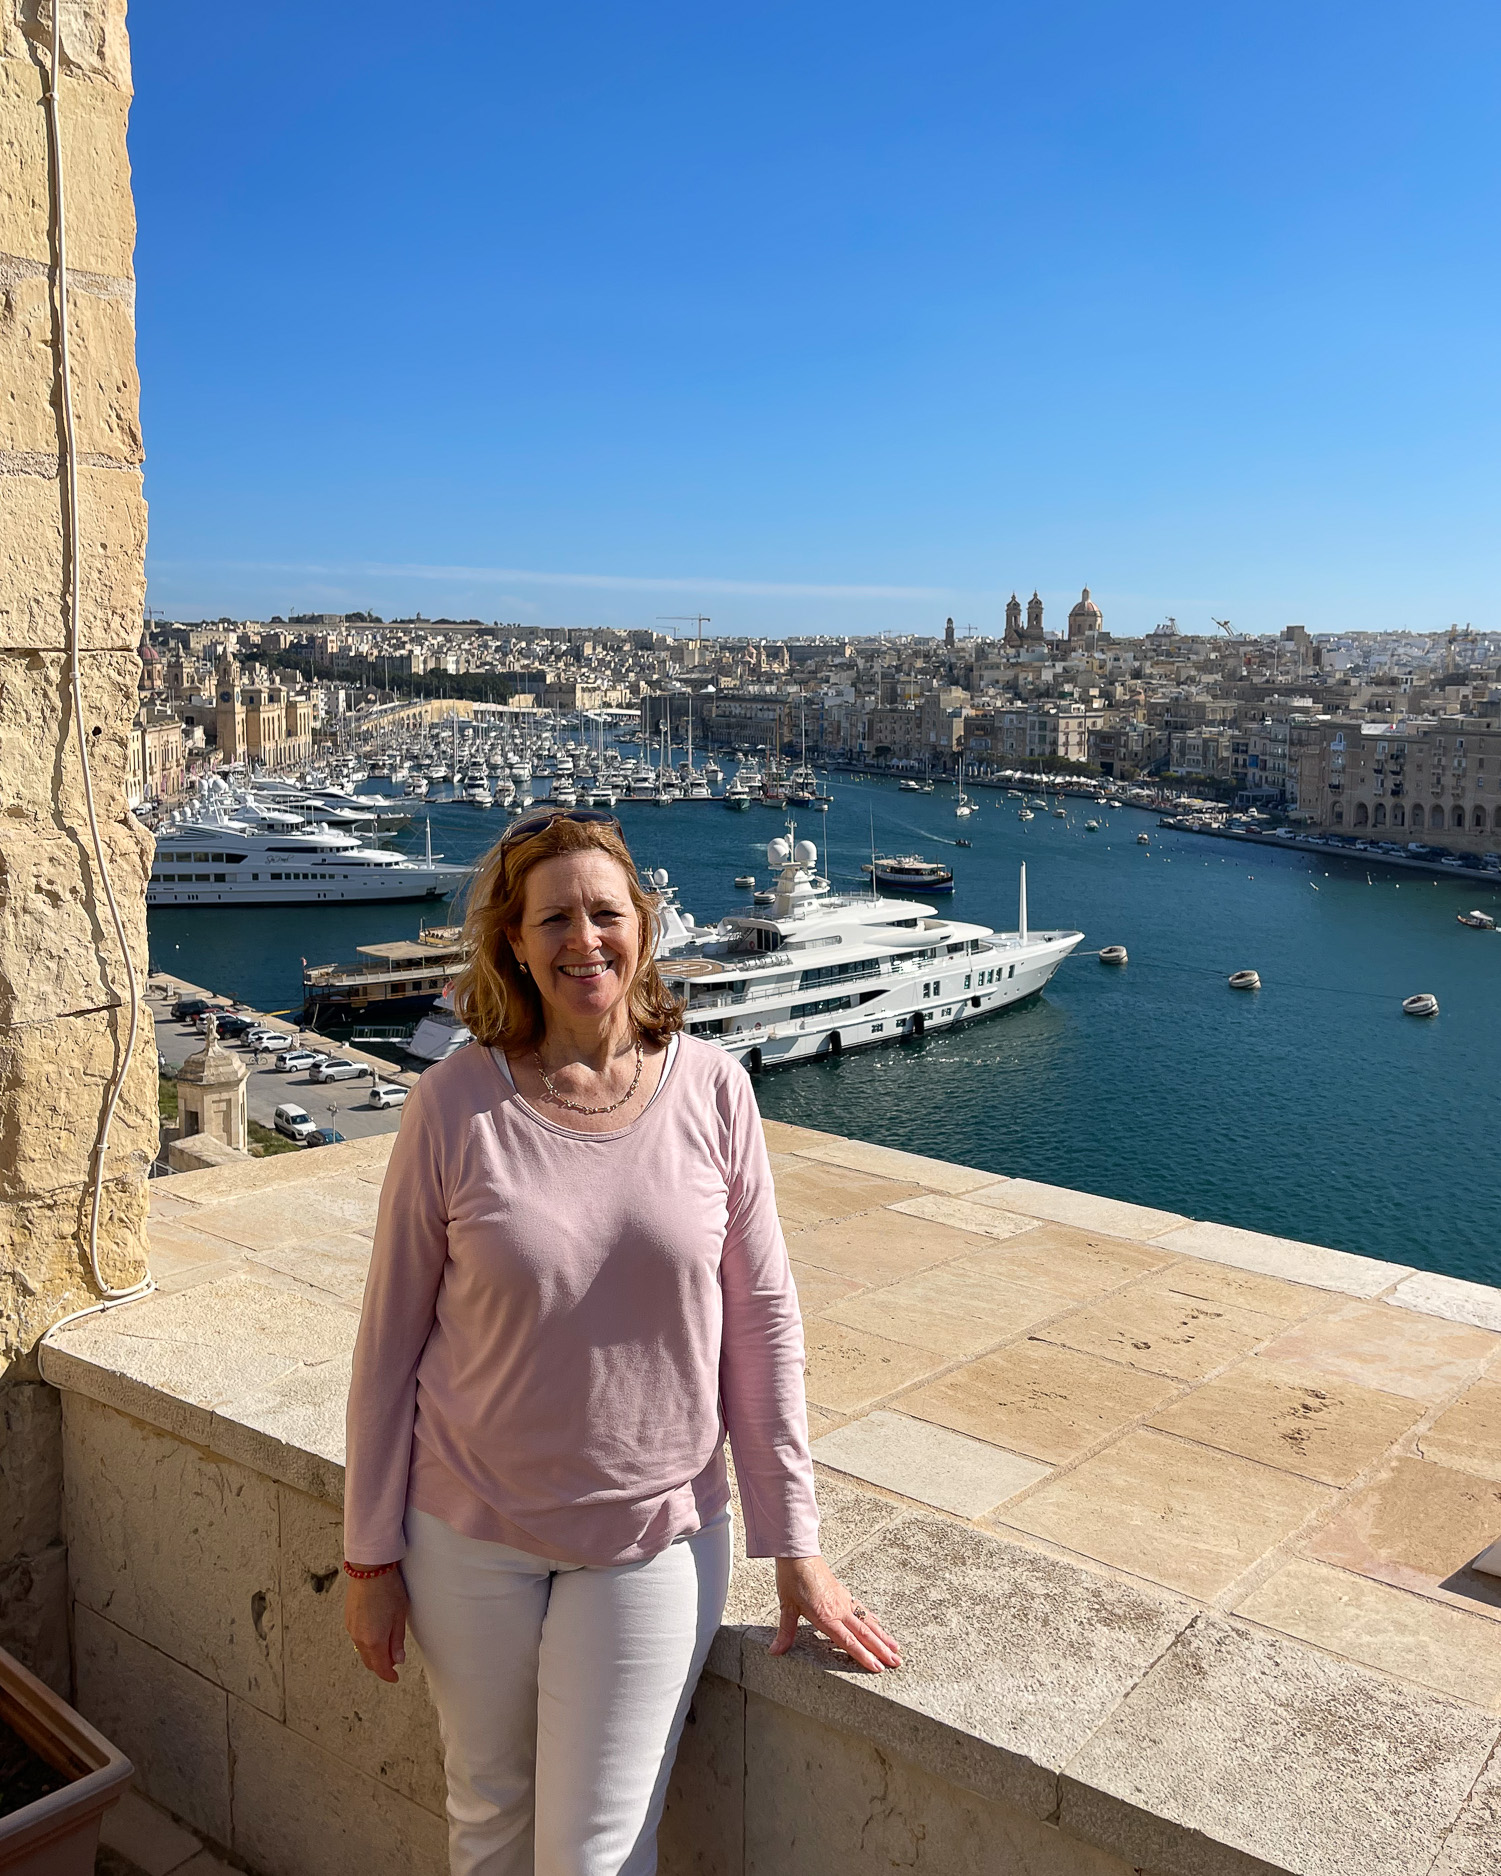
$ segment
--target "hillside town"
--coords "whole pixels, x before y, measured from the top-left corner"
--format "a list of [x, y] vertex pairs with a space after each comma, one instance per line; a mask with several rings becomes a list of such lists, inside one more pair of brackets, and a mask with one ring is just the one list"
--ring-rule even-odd
[[1446, 849], [1477, 853], [1501, 844], [1501, 634], [1470, 629], [1316, 634], [1292, 624], [1275, 636], [1244, 636], [1223, 620], [1212, 633], [1187, 633], [1170, 618], [1142, 637], [1115, 636], [1086, 587], [1059, 631], [1050, 629], [1041, 597], [1010, 597], [998, 633], [946, 625], [934, 635], [747, 638], [704, 635], [705, 620], [688, 620], [680, 637], [655, 629], [551, 628], [418, 617], [387, 622], [367, 613], [176, 624], [153, 619], [141, 641], [141, 699], [131, 756], [135, 799], [168, 806], [199, 775], [221, 767], [294, 773], [324, 750], [369, 745], [396, 706], [420, 704], [430, 720], [449, 710], [527, 712], [682, 746], [799, 756], [834, 767], [981, 778], [1007, 770], [1094, 775], [1120, 783], [1146, 780], [1317, 830], [1387, 829], [1400, 841], [1442, 830]]

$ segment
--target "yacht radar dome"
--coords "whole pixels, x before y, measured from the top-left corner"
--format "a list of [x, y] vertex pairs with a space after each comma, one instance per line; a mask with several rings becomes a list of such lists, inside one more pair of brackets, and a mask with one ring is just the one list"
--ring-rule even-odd
[[817, 853], [815, 844], [809, 841], [798, 841], [793, 851], [793, 858], [799, 866], [811, 867], [816, 863]]
[[653, 885], [659, 889], [665, 889], [669, 883], [669, 875], [667, 870], [663, 868], [657, 868], [650, 875]]
[[782, 866], [792, 857], [788, 842], [784, 838], [778, 837], [768, 843], [767, 852], [768, 864], [774, 867]]

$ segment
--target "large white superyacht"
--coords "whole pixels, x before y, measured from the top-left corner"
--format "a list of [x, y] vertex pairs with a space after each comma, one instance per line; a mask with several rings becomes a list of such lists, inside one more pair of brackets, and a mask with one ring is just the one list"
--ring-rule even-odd
[[418, 860], [362, 844], [357, 837], [327, 826], [286, 827], [238, 821], [222, 809], [207, 809], [189, 818], [169, 820], [159, 828], [147, 893], [147, 907], [222, 905], [272, 905], [421, 900], [447, 897], [468, 877], [471, 868], [441, 863], [429, 853]]
[[1008, 933], [946, 917], [910, 900], [833, 893], [816, 873], [817, 851], [812, 842], [798, 841], [789, 822], [788, 837], [770, 842], [767, 861], [779, 870], [775, 901], [762, 915], [731, 914], [695, 941], [658, 960], [663, 979], [686, 1003], [686, 1031], [718, 1044], [752, 1070], [955, 1027], [995, 1013], [1042, 990], [1084, 936], [1077, 930], [1032, 931], [1027, 920], [1025, 866], [1021, 871], [1018, 929]]

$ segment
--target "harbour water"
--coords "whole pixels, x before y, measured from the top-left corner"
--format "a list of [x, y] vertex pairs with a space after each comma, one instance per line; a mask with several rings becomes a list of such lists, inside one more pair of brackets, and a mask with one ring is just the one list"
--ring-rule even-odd
[[[873, 839], [883, 852], [916, 850], [955, 866], [954, 916], [1014, 927], [1018, 862], [1026, 859], [1032, 923], [1082, 928], [1087, 940], [1040, 999], [967, 1029], [761, 1075], [756, 1090], [765, 1115], [976, 1165], [1488, 1282], [1501, 1284], [1501, 1169], [1494, 1067], [1501, 1054], [1501, 934], [1465, 929], [1455, 914], [1490, 898], [1491, 886], [1158, 830], [1154, 814], [1067, 802], [1068, 819], [1017, 820], [1018, 800], [984, 789], [978, 814], [959, 822], [948, 787], [926, 796], [898, 792], [893, 782], [834, 778], [832, 809], [799, 820], [837, 885], [856, 887]], [[301, 963], [353, 959], [357, 944], [410, 936], [445, 910], [406, 905], [151, 912], [152, 963], [269, 1011], [301, 1007]], [[684, 906], [706, 924], [750, 897], [732, 886], [737, 873], [768, 879], [764, 846], [783, 826], [770, 809], [621, 803], [620, 817], [639, 865], [667, 867]], [[468, 861], [502, 833], [505, 817], [455, 802], [418, 805], [410, 846], [430, 814], [435, 852]], [[1403, 1016], [1401, 998], [1421, 989], [1437, 993], [1442, 1014], [1427, 1022]], [[1249, 965], [1261, 974], [1261, 992], [1234, 993], [1227, 974]], [[1125, 969], [1103, 968], [1092, 953], [1109, 942], [1128, 946]]]

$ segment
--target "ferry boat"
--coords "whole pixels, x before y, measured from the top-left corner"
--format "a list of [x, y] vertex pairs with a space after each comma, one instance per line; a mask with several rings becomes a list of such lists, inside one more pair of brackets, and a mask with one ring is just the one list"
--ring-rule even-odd
[[304, 1006], [299, 1021], [305, 1026], [323, 1031], [357, 1022], [391, 1022], [425, 1015], [465, 957], [461, 926], [438, 926], [421, 929], [417, 938], [355, 947], [362, 962], [303, 967]]
[[169, 820], [159, 829], [147, 894], [147, 908], [216, 905], [274, 905], [418, 900], [447, 898], [469, 877], [470, 868], [440, 862], [431, 855], [431, 826], [426, 857], [418, 860], [364, 845], [355, 836], [326, 826], [294, 829], [268, 828], [239, 822], [220, 811], [206, 810], [191, 818]]
[[1029, 930], [1024, 866], [1021, 875], [1018, 929], [1010, 934], [938, 916], [928, 907], [908, 900], [835, 895], [817, 875], [814, 843], [797, 840], [790, 822], [787, 837], [770, 842], [767, 861], [780, 872], [775, 900], [765, 914], [729, 914], [716, 929], [659, 963], [663, 980], [686, 1001], [686, 1031], [723, 1047], [751, 1071], [950, 1028], [987, 1016], [1041, 991], [1084, 936], [1076, 930]]
[[924, 894], [948, 894], [954, 890], [953, 870], [942, 863], [928, 860], [916, 853], [900, 856], [876, 855], [872, 862], [863, 863], [861, 870], [868, 875], [873, 874], [877, 886]]

